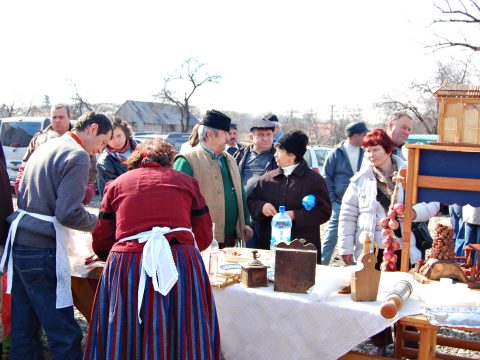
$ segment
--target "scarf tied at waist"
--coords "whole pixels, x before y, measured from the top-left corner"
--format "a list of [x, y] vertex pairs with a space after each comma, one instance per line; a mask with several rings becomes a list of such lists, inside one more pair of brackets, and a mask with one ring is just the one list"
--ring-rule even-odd
[[154, 227], [150, 230], [124, 238], [118, 241], [129, 241], [136, 240], [140, 243], [145, 243], [142, 254], [139, 285], [137, 294], [138, 298], [138, 319], [140, 324], [142, 322], [140, 314], [146, 283], [146, 275], [151, 276], [154, 290], [160, 293], [164, 296], [168, 294], [178, 280], [178, 271], [176, 267], [170, 245], [165, 235], [173, 232], [186, 231], [191, 233], [195, 243], [195, 238], [191, 229], [182, 227], [171, 229], [168, 227]]
[[70, 229], [60, 224], [54, 216], [49, 216], [25, 211], [25, 210], [17, 209], [18, 215], [12, 222], [8, 233], [4, 252], [0, 264], [0, 268], [3, 272], [8, 258], [7, 269], [7, 286], [6, 293], [11, 294], [13, 275], [13, 256], [12, 251], [18, 225], [22, 218], [26, 215], [28, 215], [37, 219], [53, 223], [55, 229], [56, 241], [56, 277], [57, 281], [56, 288], [56, 309], [66, 308], [73, 305], [73, 300], [71, 290], [71, 274], [70, 263], [68, 255], [68, 241], [70, 240], [72, 233]]

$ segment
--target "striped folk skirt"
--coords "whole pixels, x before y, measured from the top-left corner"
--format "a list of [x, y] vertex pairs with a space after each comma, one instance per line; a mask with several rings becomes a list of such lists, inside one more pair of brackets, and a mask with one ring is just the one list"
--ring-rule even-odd
[[131, 253], [111, 252], [107, 260], [97, 291], [91, 318], [85, 354], [85, 359], [139, 359], [220, 359], [220, 335], [215, 305], [208, 277], [199, 252], [191, 245], [171, 244], [172, 253], [179, 273], [178, 281], [166, 296], [154, 291], [151, 278], [147, 277], [141, 312], [142, 324], [138, 322], [137, 305], [137, 294], [140, 275], [141, 253]]

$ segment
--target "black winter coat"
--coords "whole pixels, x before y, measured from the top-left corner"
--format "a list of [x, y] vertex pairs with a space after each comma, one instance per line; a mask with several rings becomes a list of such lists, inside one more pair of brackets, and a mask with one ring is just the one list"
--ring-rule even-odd
[[[309, 168], [304, 159], [300, 163], [290, 176], [286, 177], [280, 168], [269, 172], [262, 176], [247, 199], [248, 208], [253, 219], [257, 221], [261, 227], [260, 232], [261, 236], [259, 241], [261, 249], [269, 249], [271, 234], [271, 217], [267, 217], [263, 214], [262, 210], [265, 203], [271, 203], [278, 210], [279, 206], [284, 205], [286, 211], [293, 210], [295, 217], [293, 221], [291, 239], [303, 238], [317, 247], [317, 263], [320, 263], [321, 256], [320, 237], [320, 225], [328, 221], [331, 215], [331, 205], [325, 181], [323, 177]], [[309, 194], [315, 195], [316, 203], [314, 208], [308, 211], [302, 206], [302, 199]]]

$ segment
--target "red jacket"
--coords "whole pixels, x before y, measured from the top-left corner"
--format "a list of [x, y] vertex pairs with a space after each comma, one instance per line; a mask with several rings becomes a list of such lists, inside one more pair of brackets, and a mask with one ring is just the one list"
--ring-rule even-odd
[[[141, 252], [144, 244], [140, 244], [136, 241], [116, 242], [126, 237], [150, 230], [155, 226], [175, 228], [180, 227], [191, 228], [195, 235], [195, 239], [201, 251], [205, 249], [210, 245], [212, 238], [212, 223], [208, 208], [200, 191], [197, 180], [185, 174], [166, 167], [143, 167], [129, 171], [106, 185], [99, 215], [99, 221], [93, 233], [93, 250], [102, 259], [106, 259], [110, 250], [120, 252]], [[193, 244], [194, 240], [190, 232], [182, 231], [165, 235], [169, 242], [175, 239], [177, 243], [188, 244]]]

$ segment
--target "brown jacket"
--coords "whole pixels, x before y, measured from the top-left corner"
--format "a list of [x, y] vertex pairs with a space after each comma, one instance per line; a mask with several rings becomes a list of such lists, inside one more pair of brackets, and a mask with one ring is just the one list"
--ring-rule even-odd
[[[217, 161], [212, 159], [211, 155], [199, 144], [189, 151], [181, 154], [189, 163], [193, 170], [193, 177], [197, 179], [199, 183], [201, 192], [204, 197], [209, 208], [212, 220], [215, 224], [215, 238], [220, 243], [224, 243], [225, 233], [225, 206], [229, 206], [225, 202], [225, 198], [224, 189], [221, 171]], [[245, 224], [242, 194], [242, 183], [238, 167], [233, 157], [225, 152], [228, 167], [233, 183], [237, 200], [238, 212], [238, 218], [235, 231], [237, 239], [244, 239], [243, 231]]]
[[[292, 227], [291, 239], [302, 238], [316, 246], [318, 251], [317, 256], [318, 263], [321, 256], [320, 239], [320, 225], [328, 221], [331, 215], [331, 205], [325, 181], [322, 176], [309, 168], [304, 159], [300, 163], [290, 176], [286, 177], [281, 168], [268, 172], [262, 176], [247, 199], [248, 207], [252, 218], [260, 223], [260, 232], [259, 247], [263, 249], [269, 249], [271, 234], [271, 218], [263, 215], [262, 209], [265, 203], [271, 203], [278, 210], [279, 206], [284, 205], [286, 211], [293, 210], [295, 217]], [[316, 199], [316, 206], [308, 212], [302, 205], [302, 199], [311, 193]]]

